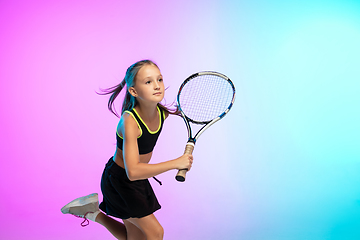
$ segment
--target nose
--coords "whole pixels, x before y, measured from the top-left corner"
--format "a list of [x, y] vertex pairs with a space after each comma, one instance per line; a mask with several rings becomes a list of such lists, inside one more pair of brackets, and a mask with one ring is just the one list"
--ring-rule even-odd
[[154, 89], [155, 87], [155, 89], [159, 89], [160, 87], [160, 86], [159, 82], [155, 81]]

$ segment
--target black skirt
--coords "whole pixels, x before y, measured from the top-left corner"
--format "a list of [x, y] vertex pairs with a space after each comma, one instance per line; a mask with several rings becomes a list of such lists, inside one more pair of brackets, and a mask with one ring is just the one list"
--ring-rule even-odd
[[105, 167], [101, 181], [101, 189], [103, 196], [103, 201], [99, 206], [101, 210], [112, 216], [123, 219], [144, 217], [149, 215], [160, 209], [161, 207], [148, 180], [147, 179], [143, 180], [130, 181], [127, 176], [125, 170], [114, 162], [112, 157], [111, 157]]

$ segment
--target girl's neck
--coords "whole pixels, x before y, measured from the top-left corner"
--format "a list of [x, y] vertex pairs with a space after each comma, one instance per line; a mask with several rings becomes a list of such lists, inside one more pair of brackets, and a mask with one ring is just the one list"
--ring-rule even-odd
[[136, 110], [144, 121], [148, 122], [152, 122], [153, 120], [157, 120], [158, 115], [157, 114], [158, 110], [157, 109], [157, 103], [156, 105], [152, 104], [151, 105], [145, 104], [137, 104], [137, 105], [135, 108]]

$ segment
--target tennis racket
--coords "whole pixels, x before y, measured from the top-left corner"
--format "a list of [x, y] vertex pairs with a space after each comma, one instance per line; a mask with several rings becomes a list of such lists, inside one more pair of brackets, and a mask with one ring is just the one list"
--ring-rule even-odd
[[[196, 73], [187, 78], [180, 87], [177, 97], [177, 102], [181, 115], [185, 122], [188, 133], [188, 141], [185, 148], [184, 154], [192, 154], [195, 144], [197, 140], [203, 132], [216, 122], [223, 118], [229, 111], [233, 105], [235, 98], [235, 86], [229, 78], [220, 73], [208, 71]], [[185, 180], [188, 169], [180, 169], [175, 177], [177, 181], [184, 182]], [[203, 125], [193, 137], [192, 130], [190, 123], [199, 125]]]

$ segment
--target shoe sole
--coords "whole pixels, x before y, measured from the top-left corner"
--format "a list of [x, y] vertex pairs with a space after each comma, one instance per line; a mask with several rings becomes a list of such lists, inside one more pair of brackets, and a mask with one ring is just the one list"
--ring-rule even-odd
[[61, 207], [61, 211], [64, 215], [65, 214], [69, 213], [69, 210], [71, 207], [82, 206], [93, 203], [97, 203], [98, 201], [98, 194], [96, 193], [95, 193], [82, 197], [78, 198], [72, 201], [66, 205], [62, 208]]

